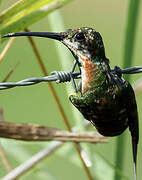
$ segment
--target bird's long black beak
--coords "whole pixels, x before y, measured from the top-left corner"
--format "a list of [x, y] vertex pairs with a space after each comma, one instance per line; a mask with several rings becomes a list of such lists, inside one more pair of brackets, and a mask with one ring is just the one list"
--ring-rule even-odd
[[61, 33], [57, 33], [43, 32], [20, 32], [16, 33], [9, 33], [5, 35], [4, 34], [1, 38], [11, 37], [24, 36], [31, 36], [42, 37], [49, 38], [61, 41], [64, 39], [64, 35]]

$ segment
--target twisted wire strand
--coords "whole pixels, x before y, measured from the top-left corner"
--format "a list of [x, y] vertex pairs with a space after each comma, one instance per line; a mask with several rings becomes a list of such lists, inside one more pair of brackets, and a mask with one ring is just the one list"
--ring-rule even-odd
[[[6, 82], [0, 83], [0, 90], [2, 90], [12, 88], [18, 86], [27, 86], [37, 84], [43, 82], [47, 82], [56, 81], [58, 83], [62, 83], [67, 82], [74, 81], [74, 79], [78, 79], [81, 78], [81, 74], [80, 72], [64, 71], [53, 71], [50, 76], [46, 76], [41, 78], [36, 77], [34, 78], [29, 78], [16, 82]], [[142, 71], [142, 66], [137, 66], [124, 69], [119, 68], [121, 67], [115, 66], [115, 67], [112, 71], [111, 69], [111, 73], [119, 75], [124, 74], [132, 74], [141, 73]]]
[[119, 68], [121, 67], [115, 66], [113, 70], [110, 71], [114, 74], [121, 74], [119, 75], [124, 74], [132, 74], [141, 73], [142, 71], [142, 66], [136, 66], [123, 69]]
[[124, 73], [128, 74], [132, 74], [141, 73], [142, 71], [142, 66], [134, 66], [136, 67], [131, 67], [126, 69], [122, 69], [122, 73], [124, 74]]
[[2, 90], [12, 88], [18, 86], [27, 86], [37, 84], [41, 82], [47, 82], [56, 81], [57, 83], [61, 83], [69, 81], [71, 81], [71, 77], [73, 77], [75, 79], [79, 79], [81, 77], [79, 72], [62, 71], [61, 71], [55, 71], [50, 74], [54, 74], [53, 75], [47, 76], [40, 78], [34, 77], [36, 78], [29, 78], [16, 82], [6, 82], [0, 83], [0, 90]]

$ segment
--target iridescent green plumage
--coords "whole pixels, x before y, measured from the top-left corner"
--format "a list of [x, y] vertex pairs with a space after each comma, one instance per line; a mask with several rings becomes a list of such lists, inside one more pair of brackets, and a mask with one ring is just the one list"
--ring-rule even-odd
[[83, 114], [84, 118], [91, 122], [95, 126], [99, 133], [105, 136], [115, 136], [119, 135], [124, 132], [128, 126], [131, 133], [132, 139], [133, 155], [135, 175], [136, 180], [136, 164], [137, 148], [139, 136], [138, 119], [137, 107], [134, 92], [131, 86], [127, 81], [122, 78], [120, 74], [116, 73], [112, 73], [109, 65], [109, 61], [105, 55], [105, 51], [101, 35], [92, 28], [83, 27], [73, 30], [69, 30], [65, 32], [59, 33], [37, 32], [10, 33], [2, 37], [25, 36], [37, 36], [55, 39], [60, 41], [67, 46], [72, 53], [76, 60], [76, 61], [80, 68], [81, 72], [81, 85], [80, 92], [75, 95], [71, 95], [69, 98], [73, 105]]
[[[110, 68], [108, 59], [105, 57], [105, 53], [103, 44], [101, 36], [96, 31], [92, 29], [91, 36], [88, 36], [88, 39], [86, 40], [86, 28], [81, 28], [79, 33], [83, 33], [85, 37], [82, 40], [78, 41], [78, 46], [79, 48], [75, 51], [73, 46], [71, 49], [77, 58], [82, 64], [81, 68], [82, 74], [82, 89], [80, 95], [71, 95], [70, 100], [75, 107], [83, 114], [84, 118], [88, 120], [95, 126], [99, 133], [105, 136], [116, 136], [122, 134], [128, 126], [131, 133], [132, 138], [133, 156], [134, 164], [135, 180], [136, 178], [136, 164], [137, 148], [139, 136], [138, 119], [137, 107], [134, 92], [129, 82], [123, 79], [120, 75], [112, 73]], [[82, 50], [84, 47], [86, 51]], [[85, 46], [82, 45], [84, 42]], [[94, 35], [94, 39], [93, 37], [92, 33]], [[90, 31], [90, 28], [87, 30]]]

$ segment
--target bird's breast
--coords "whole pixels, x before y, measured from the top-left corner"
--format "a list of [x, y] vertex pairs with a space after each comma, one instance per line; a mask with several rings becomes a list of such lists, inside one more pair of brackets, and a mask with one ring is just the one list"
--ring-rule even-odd
[[99, 64], [97, 63], [93, 63], [89, 60], [88, 59], [84, 61], [81, 61], [82, 67], [81, 66], [82, 82], [82, 94], [87, 93], [85, 92], [93, 90], [94, 87], [98, 84], [99, 84], [99, 76], [101, 76], [101, 73], [99, 68]]

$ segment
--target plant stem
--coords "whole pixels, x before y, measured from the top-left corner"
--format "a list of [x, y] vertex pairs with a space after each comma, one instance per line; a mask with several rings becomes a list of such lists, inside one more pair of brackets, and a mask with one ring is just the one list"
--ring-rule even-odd
[[4, 122], [0, 122], [0, 137], [8, 138], [13, 139], [29, 141], [51, 141], [55, 141], [74, 142], [84, 142], [97, 143], [101, 143], [108, 142], [107, 138], [103, 136], [96, 132], [72, 132], [66, 131], [59, 129], [46, 126], [34, 125], [33, 123], [32, 125], [28, 124], [18, 123]]
[[4, 48], [0, 55], [0, 64], [2, 62], [8, 51], [13, 43], [15, 39], [16, 38], [10, 38], [10, 39]]
[[[136, 0], [131, 0], [129, 1], [128, 12], [126, 26], [125, 36], [124, 47], [123, 64], [123, 68], [130, 67], [132, 64], [132, 60], [134, 48], [136, 33], [138, 17], [139, 6], [140, 4], [140, 0], [134, 1]], [[116, 162], [115, 162], [118, 169], [123, 170], [124, 160], [125, 141], [126, 139], [124, 135], [122, 135], [117, 138], [117, 142], [116, 147], [117, 145], [116, 152]], [[115, 180], [120, 180], [120, 176], [118, 176], [115, 172]], [[125, 79], [130, 80], [130, 76], [125, 76], [124, 75]]]

